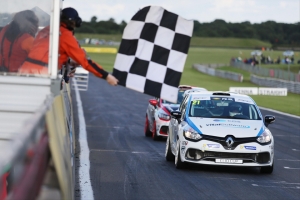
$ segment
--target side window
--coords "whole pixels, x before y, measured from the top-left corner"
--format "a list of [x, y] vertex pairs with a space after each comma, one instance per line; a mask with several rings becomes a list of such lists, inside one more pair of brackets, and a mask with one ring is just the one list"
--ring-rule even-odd
[[256, 119], [258, 119], [258, 115], [255, 109], [252, 105], [249, 106], [250, 114], [250, 119], [258, 120]]
[[180, 111], [182, 111], [182, 109], [188, 98], [188, 95], [186, 95], [180, 105], [179, 110]]
[[182, 114], [181, 117], [182, 121], [184, 119], [187, 106], [188, 102], [188, 98], [185, 98], [182, 105], [181, 110], [180, 110]]

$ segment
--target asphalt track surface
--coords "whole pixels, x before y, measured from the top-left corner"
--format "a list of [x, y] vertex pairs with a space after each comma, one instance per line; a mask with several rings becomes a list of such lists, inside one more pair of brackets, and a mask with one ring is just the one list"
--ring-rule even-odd
[[[90, 151], [90, 174], [92, 187], [94, 194], [94, 199], [138, 199], [215, 199], [300, 199], [300, 119], [285, 116], [267, 111], [261, 110], [263, 115], [271, 114], [276, 117], [276, 122], [269, 127], [275, 139], [275, 167], [272, 174], [260, 174], [259, 168], [229, 167], [198, 165], [189, 165], [187, 169], [180, 170], [176, 169], [173, 162], [167, 162], [164, 157], [165, 145], [165, 138], [155, 142], [150, 138], [144, 136], [145, 114], [148, 102], [151, 97], [120, 86], [114, 87], [108, 85], [105, 81], [90, 75], [89, 90], [80, 92], [86, 125], [88, 144]], [[80, 199], [80, 189], [76, 189], [75, 193], [76, 199]], [[78, 113], [74, 108], [74, 117]], [[80, 150], [77, 144], [77, 152]], [[78, 166], [78, 158], [75, 165]], [[77, 185], [79, 181], [77, 176]]]

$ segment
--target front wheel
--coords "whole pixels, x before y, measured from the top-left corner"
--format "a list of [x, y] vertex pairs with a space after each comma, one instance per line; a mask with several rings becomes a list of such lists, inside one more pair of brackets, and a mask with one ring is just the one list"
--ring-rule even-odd
[[153, 140], [158, 140], [159, 138], [159, 137], [156, 132], [156, 122], [154, 118], [153, 123], [152, 136]]
[[146, 137], [150, 137], [152, 134], [152, 133], [149, 128], [149, 123], [147, 114], [146, 113], [145, 127], [144, 132]]
[[271, 174], [273, 171], [274, 166], [274, 162], [273, 160], [273, 164], [270, 166], [261, 167], [260, 172], [266, 174]]
[[185, 163], [181, 161], [180, 150], [180, 143], [181, 142], [177, 141], [176, 153], [175, 158], [175, 165], [177, 169], [181, 169], [185, 168]]
[[175, 157], [172, 152], [171, 149], [170, 145], [169, 136], [168, 137], [166, 142], [165, 157], [167, 161], [174, 161]]

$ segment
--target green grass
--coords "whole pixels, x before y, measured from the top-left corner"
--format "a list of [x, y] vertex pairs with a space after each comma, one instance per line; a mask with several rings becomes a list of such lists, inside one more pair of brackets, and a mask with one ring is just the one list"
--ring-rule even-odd
[[[197, 37], [192, 37], [191, 41], [190, 46], [201, 47], [215, 47], [236, 48], [247, 48], [252, 49], [256, 47], [272, 47], [271, 43], [262, 41], [255, 39], [250, 39], [242, 38], [244, 39], [234, 38], [217, 38]], [[120, 42], [122, 38], [122, 34], [114, 34], [116, 35], [110, 34], [94, 34], [80, 33], [76, 33], [75, 35], [77, 39], [90, 38], [109, 40]]]
[[114, 34], [95, 34], [81, 33], [77, 33], [75, 34], [76, 38], [80, 40], [80, 39], [89, 38], [102, 39], [106, 40], [121, 41], [122, 37], [122, 35], [120, 34], [112, 35]]
[[243, 75], [243, 82], [250, 82], [251, 73], [247, 71], [237, 68], [229, 66], [223, 66], [225, 67], [220, 67], [216, 69], [226, 71], [238, 73]]
[[[185, 65], [180, 84], [187, 84], [195, 86], [203, 87], [209, 90], [221, 90], [228, 91], [230, 87], [256, 87], [258, 86], [250, 82], [250, 73], [234, 68], [230, 67], [226, 67], [220, 68], [223, 70], [227, 70], [236, 72], [244, 74], [244, 82], [240, 83], [229, 80], [211, 76], [201, 73], [191, 67], [196, 63], [229, 63], [229, 59], [234, 55], [240, 54], [238, 50], [228, 49], [206, 48], [190, 48], [188, 56]], [[252, 96], [258, 105], [264, 107], [273, 109], [292, 114], [300, 116], [300, 95], [289, 93], [288, 92], [288, 96], [283, 97], [273, 96]], [[90, 57], [95, 61], [101, 65], [108, 71], [112, 71], [116, 55], [114, 54], [105, 54], [89, 53]], [[249, 55], [251, 51], [249, 50], [242, 50], [245, 54]]]
[[192, 37], [191, 42], [191, 46], [204, 47], [220, 47], [239, 48], [246, 48], [265, 47], [270, 47], [272, 46], [271, 43], [262, 41], [255, 39], [249, 39], [229, 38], [215, 38], [197, 37]]

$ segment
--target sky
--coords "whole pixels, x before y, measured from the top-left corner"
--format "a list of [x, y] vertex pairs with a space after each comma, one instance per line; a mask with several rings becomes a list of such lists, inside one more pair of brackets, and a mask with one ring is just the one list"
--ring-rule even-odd
[[133, 15], [141, 8], [151, 5], [160, 6], [169, 11], [175, 13], [188, 20], [197, 20], [201, 23], [209, 23], [217, 19], [222, 19], [229, 23], [238, 23], [246, 21], [253, 23], [260, 23], [271, 20], [280, 23], [295, 23], [300, 21], [300, 0], [63, 0], [63, 8], [68, 7], [72, 7], [76, 9], [83, 21], [90, 21], [93, 16], [97, 16], [97, 21], [106, 20], [113, 18], [118, 24], [123, 20], [128, 23]]

